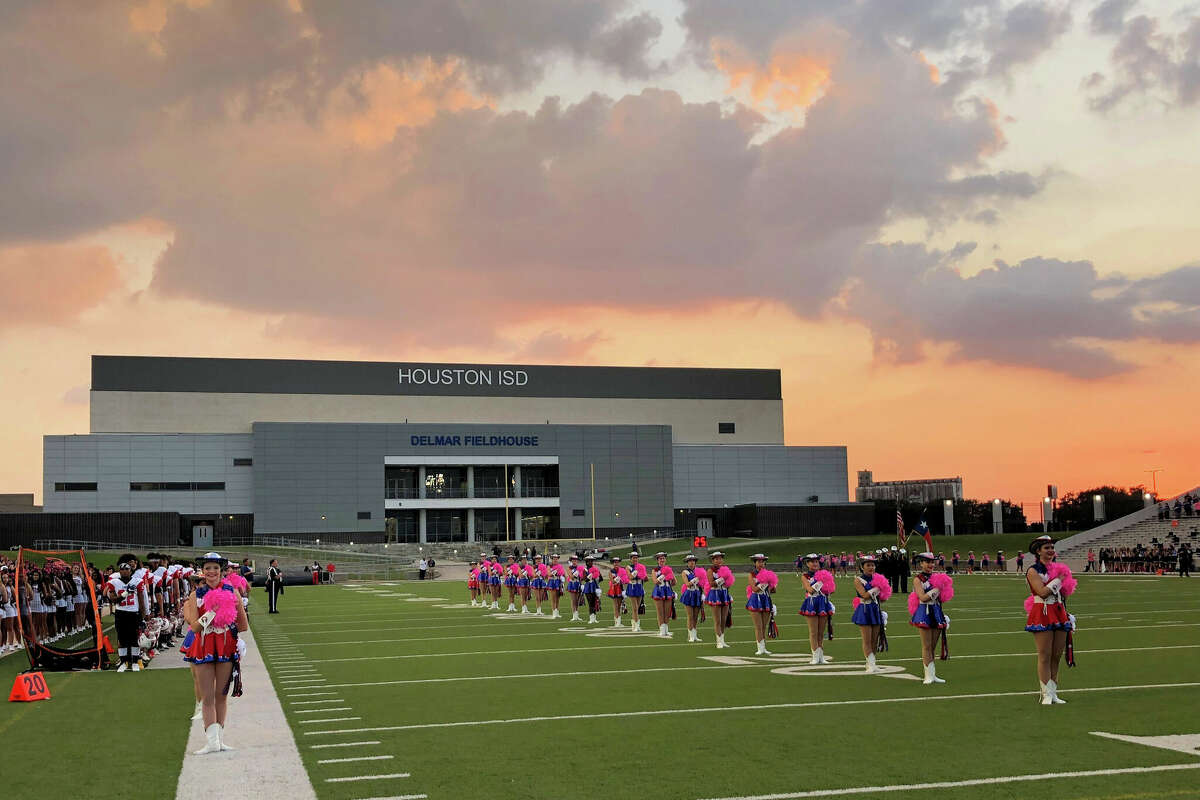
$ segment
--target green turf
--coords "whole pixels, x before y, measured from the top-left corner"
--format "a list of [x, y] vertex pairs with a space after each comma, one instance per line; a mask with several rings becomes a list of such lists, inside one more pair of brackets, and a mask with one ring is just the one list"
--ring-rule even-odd
[[[1066, 694], [1068, 706], [1040, 708], [1032, 695], [935, 701], [919, 698], [1036, 691], [1031, 636], [1021, 631], [1023, 584], [1018, 578], [958, 577], [956, 598], [946, 606], [952, 618], [951, 659], [939, 665], [942, 687], [877, 675], [780, 675], [750, 659], [727, 667], [704, 657], [753, 655], [750, 622], [739, 605], [727, 650], [714, 649], [711, 624], [704, 627], [702, 645], [685, 643], [682, 620], [673, 624], [675, 640], [559, 631], [580, 625], [564, 621], [491, 618], [477, 609], [444, 608], [412, 597], [435, 597], [461, 604], [467, 595], [460, 584], [412, 582], [288, 590], [281, 615], [256, 619], [256, 629], [313, 785], [321, 798], [357, 798], [427, 792], [432, 798], [502, 790], [555, 799], [576, 779], [590, 796], [626, 796], [632, 775], [657, 798], [684, 799], [1187, 762], [1187, 755], [1092, 736], [1093, 730], [1140, 735], [1200, 732], [1194, 713], [1196, 686]], [[1200, 582], [1085, 576], [1071, 604], [1083, 627], [1077, 641], [1079, 666], [1061, 676], [1062, 689], [1199, 682]], [[1167, 797], [1197, 785], [1198, 773], [1183, 771], [1032, 784], [1019, 783], [957, 788], [945, 796], [969, 798], [1025, 798], [1050, 790], [1059, 798]], [[481, 724], [492, 719], [879, 699], [918, 698], [915, 702], [844, 705]], [[798, 578], [784, 575], [779, 596], [781, 639], [770, 645], [776, 653], [808, 654], [805, 624], [798, 616]], [[920, 674], [919, 647], [898, 595], [892, 602], [891, 649], [880, 662]], [[839, 587], [837, 637], [825, 647], [837, 664], [862, 662], [846, 585]], [[326, 783], [327, 778], [409, 771], [411, 778], [352, 783]], [[300, 652], [316, 673], [280, 672], [284, 650]], [[318, 765], [318, 759], [393, 754], [392, 760]], [[462, 726], [359, 732], [354, 728], [464, 722]], [[377, 740], [379, 745], [313, 749], [310, 745]], [[323, 717], [362, 717], [320, 724]]]

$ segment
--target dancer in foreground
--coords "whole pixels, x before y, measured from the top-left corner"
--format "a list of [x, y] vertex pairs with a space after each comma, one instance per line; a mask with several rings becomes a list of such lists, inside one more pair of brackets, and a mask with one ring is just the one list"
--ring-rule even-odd
[[[1055, 541], [1049, 534], [1034, 538], [1028, 550], [1036, 559], [1025, 573], [1031, 594], [1026, 603], [1027, 616], [1025, 630], [1033, 633], [1037, 652], [1037, 670], [1040, 689], [1041, 705], [1066, 704], [1057, 694], [1060, 664], [1074, 626], [1073, 616], [1067, 613], [1065, 597], [1074, 591], [1076, 582], [1067, 566], [1056, 562]], [[1073, 665], [1073, 654], [1068, 654], [1068, 664]]]
[[949, 620], [944, 613], [942, 606], [944, 588], [935, 587], [935, 582], [949, 581], [949, 577], [943, 573], [932, 573], [935, 557], [931, 552], [922, 552], [916, 556], [918, 563], [918, 573], [912, 577], [913, 591], [909, 598], [909, 605], [912, 610], [910, 623], [920, 629], [925, 684], [945, 683], [944, 679], [937, 677], [934, 661], [934, 648], [940, 636], [944, 636]]
[[772, 596], [777, 589], [778, 577], [774, 572], [766, 568], [767, 556], [761, 553], [757, 553], [751, 556], [752, 567], [746, 590], [747, 599], [746, 607], [753, 622], [757, 655], [771, 655], [766, 646], [766, 640], [771, 630], [771, 624], [774, 614], [774, 604]]

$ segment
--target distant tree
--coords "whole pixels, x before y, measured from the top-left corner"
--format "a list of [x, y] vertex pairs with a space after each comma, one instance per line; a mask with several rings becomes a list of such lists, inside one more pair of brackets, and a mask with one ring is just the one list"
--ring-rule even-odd
[[1147, 490], [1141, 485], [1125, 489], [1107, 485], [1064, 494], [1057, 501], [1055, 512], [1055, 527], [1059, 530], [1086, 530], [1103, 523], [1095, 520], [1093, 502], [1094, 495], [1101, 495], [1104, 499], [1106, 520], [1113, 520], [1143, 508], [1143, 493]]
[[[955, 500], [954, 522], [955, 533], [960, 535], [993, 533], [991, 502], [971, 499]], [[910, 532], [917, 528], [923, 513], [933, 536], [945, 535], [943, 501], [938, 500], [927, 503], [915, 502], [901, 502], [899, 508], [904, 519], [906, 532]], [[897, 504], [893, 501], [875, 501], [875, 516], [876, 530], [882, 533], [894, 533]], [[1020, 505], [1007, 501], [1002, 501], [1003, 532], [1021, 532], [1026, 530], [1026, 518]]]

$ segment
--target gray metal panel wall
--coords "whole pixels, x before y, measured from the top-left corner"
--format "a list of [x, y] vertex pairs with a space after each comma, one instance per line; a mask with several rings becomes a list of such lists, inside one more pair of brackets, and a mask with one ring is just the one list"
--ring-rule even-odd
[[[49, 512], [133, 512], [166, 511], [188, 514], [247, 514], [252, 512], [254, 474], [253, 467], [235, 467], [232, 459], [252, 456], [252, 436], [248, 434], [171, 434], [151, 435], [95, 434], [79, 436], [47, 436], [43, 437], [44, 511]], [[130, 491], [130, 482], [225, 482], [225, 491]], [[54, 485], [60, 482], [96, 482], [96, 492], [57, 492]]]
[[717, 508], [748, 503], [807, 503], [810, 496], [816, 495], [820, 502], [847, 502], [849, 498], [847, 478], [847, 452], [844, 446], [810, 447], [718, 445], [676, 445], [672, 448], [674, 484], [674, 504], [676, 508]]
[[[256, 476], [254, 506], [256, 533], [380, 531], [384, 524], [384, 460], [386, 456], [464, 456], [464, 463], [472, 456], [557, 456], [559, 460], [560, 526], [564, 529], [591, 529], [591, 465], [595, 467], [596, 528], [601, 529], [626, 528], [669, 528], [672, 523], [671, 430], [669, 426], [614, 426], [282, 423], [259, 422], [254, 425], [254, 453]], [[440, 435], [538, 436], [538, 446], [414, 446], [411, 437]], [[359, 511], [371, 512], [371, 520], [358, 520]], [[574, 517], [572, 509], [584, 509], [584, 516]]]

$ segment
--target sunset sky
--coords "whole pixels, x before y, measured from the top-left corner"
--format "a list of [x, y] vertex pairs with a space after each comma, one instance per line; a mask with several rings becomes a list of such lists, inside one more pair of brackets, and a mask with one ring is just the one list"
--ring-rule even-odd
[[878, 480], [962, 475], [966, 496], [1037, 503], [1048, 482], [1069, 489], [1148, 482], [1156, 467], [1160, 493], [1200, 484], [1200, 2], [1144, 0], [640, 0], [133, 0], [18, 0], [0, 4], [0, 493], [41, 490], [41, 435], [88, 432], [89, 356], [108, 354], [781, 368], [788, 444], [846, 444], [851, 472], [870, 467]]

